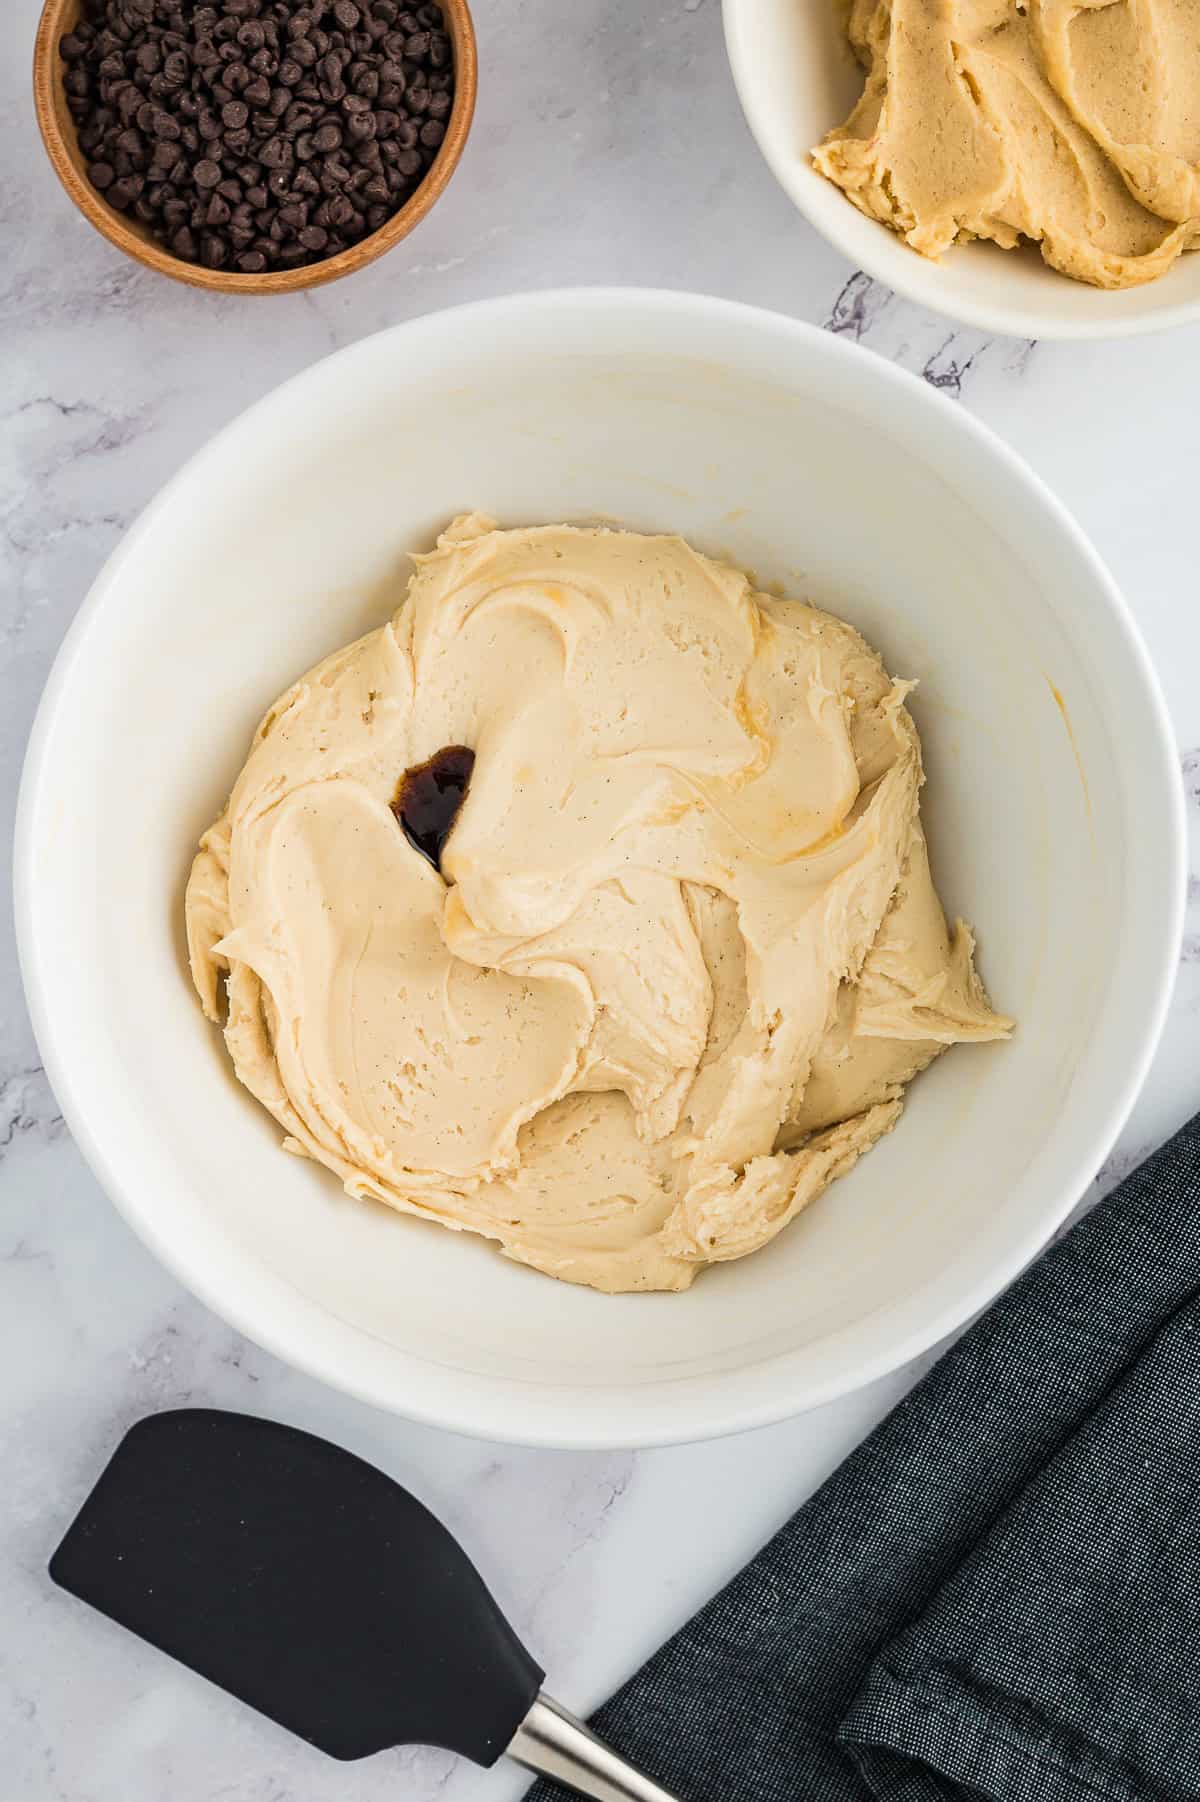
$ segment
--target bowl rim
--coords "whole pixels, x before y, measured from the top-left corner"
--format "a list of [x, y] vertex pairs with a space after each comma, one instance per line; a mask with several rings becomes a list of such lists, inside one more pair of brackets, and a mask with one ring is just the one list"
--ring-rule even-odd
[[[619, 1410], [579, 1409], [577, 1387], [484, 1378], [477, 1372], [443, 1372], [450, 1384], [430, 1382], [433, 1361], [389, 1348], [405, 1367], [425, 1373], [432, 1398], [417, 1384], [399, 1398], [393, 1377], [348, 1373], [323, 1351], [313, 1351], [305, 1331], [333, 1317], [268, 1271], [254, 1273], [258, 1288], [286, 1289], [294, 1315], [262, 1314], [190, 1264], [188, 1251], [163, 1230], [155, 1207], [117, 1165], [94, 1122], [64, 1035], [51, 1015], [40, 969], [55, 947], [43, 943], [38, 924], [35, 842], [46, 793], [47, 763], [63, 700], [90, 628], [140, 541], [205, 461], [219, 458], [240, 427], [329, 364], [369, 356], [377, 342], [448, 320], [465, 337], [508, 315], [624, 310], [634, 316], [690, 318], [736, 332], [763, 331], [821, 346], [822, 356], [869, 360], [874, 379], [910, 408], [943, 409], [949, 404], [912, 373], [805, 322], [746, 303], [679, 290], [584, 286], [524, 292], [469, 302], [387, 327], [312, 363], [245, 409], [193, 453], [141, 511], [100, 570], [61, 643], [38, 706], [22, 770], [15, 828], [13, 886], [18, 954], [29, 1010], [48, 1080], [85, 1161], [128, 1224], [174, 1276], [220, 1318], [278, 1358], [344, 1393], [409, 1419], [481, 1439], [553, 1449], [638, 1449], [717, 1438], [779, 1422], [855, 1392], [909, 1363], [952, 1334], [991, 1302], [1039, 1253], [1090, 1185], [1129, 1116], [1161, 1036], [1174, 983], [1184, 924], [1187, 821], [1172, 723], [1146, 646], [1115, 580], [1073, 516], [1038, 474], [990, 428], [959, 408], [950, 416], [985, 455], [1003, 463], [1066, 539], [1107, 607], [1145, 706], [1150, 756], [1157, 757], [1168, 837], [1164, 854], [1163, 924], [1139, 1031], [1126, 1044], [1124, 1075], [1115, 1084], [1104, 1127], [1070, 1157], [1070, 1176], [1033, 1223], [978, 1275], [885, 1346], [847, 1358], [835, 1374], [790, 1385], [780, 1379], [753, 1402], [719, 1392], [701, 1408], [676, 1408], [669, 1378], [632, 1427], [620, 1423]], [[235, 1249], [222, 1273], [234, 1290], [246, 1257]], [[369, 1339], [367, 1330], [340, 1322], [346, 1332]], [[496, 1409], [496, 1384], [505, 1396], [503, 1419]], [[791, 1353], [769, 1362], [784, 1368]]]
[[478, 62], [476, 38], [469, 0], [440, 0], [454, 45], [455, 75], [454, 97], [445, 135], [434, 160], [414, 193], [381, 227], [334, 256], [294, 269], [250, 274], [211, 269], [178, 257], [135, 227], [94, 189], [81, 169], [82, 153], [64, 130], [53, 100], [62, 78], [57, 49], [63, 14], [71, 0], [44, 0], [33, 49], [32, 82], [35, 114], [43, 146], [64, 192], [91, 227], [132, 260], [155, 273], [205, 291], [250, 298], [303, 291], [330, 283], [370, 265], [399, 244], [421, 223], [444, 193], [460, 162], [473, 121], [477, 96]]
[[[785, 156], [772, 137], [755, 102], [750, 21], [757, 0], [722, 0], [723, 30], [732, 79], [747, 126], [762, 157], [781, 188], [809, 225], [853, 267], [909, 302], [951, 321], [986, 333], [1037, 341], [1078, 341], [1126, 338], [1180, 327], [1200, 320], [1200, 298], [1159, 304], [1145, 312], [1107, 318], [1098, 314], [1069, 320], [1036, 311], [959, 299], [954, 289], [952, 268], [919, 256], [880, 223], [866, 218], [842, 195], [839, 206], [819, 215], [809, 202], [814, 183], [830, 186], [801, 156]], [[882, 251], [890, 238], [905, 255], [886, 266], [870, 254], [871, 237], [865, 227], [879, 236]], [[1082, 283], [1073, 285], [1092, 297], [1102, 292]]]

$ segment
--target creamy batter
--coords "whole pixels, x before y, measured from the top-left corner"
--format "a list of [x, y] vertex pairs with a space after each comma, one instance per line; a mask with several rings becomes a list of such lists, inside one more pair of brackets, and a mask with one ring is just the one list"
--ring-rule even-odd
[[[309, 672], [265, 716], [225, 812], [205, 836], [188, 885], [187, 920], [193, 976], [208, 1016], [221, 1019], [238, 1076], [284, 1127], [287, 1146], [327, 1165], [353, 1194], [495, 1240], [508, 1255], [558, 1277], [606, 1290], [685, 1289], [704, 1265], [757, 1251], [897, 1121], [904, 1084], [952, 1042], [1003, 1038], [1012, 1023], [993, 1012], [974, 969], [968, 928], [948, 930], [932, 884], [919, 817], [921, 748], [899, 684], [851, 627], [812, 607], [755, 592], [747, 578], [671, 537], [562, 526], [503, 532], [477, 515], [458, 520], [417, 568], [396, 618]], [[393, 808], [402, 774], [452, 745], [476, 756], [437, 868], [405, 837]]]
[[1155, 279], [1200, 240], [1200, 0], [851, 0], [848, 36], [867, 72], [865, 92], [848, 120], [813, 153], [816, 166], [862, 210], [902, 235], [913, 248], [935, 259], [954, 243], [982, 237], [1012, 249], [1023, 237], [1038, 242], [1046, 262], [1069, 276], [1105, 288], [1122, 288]]

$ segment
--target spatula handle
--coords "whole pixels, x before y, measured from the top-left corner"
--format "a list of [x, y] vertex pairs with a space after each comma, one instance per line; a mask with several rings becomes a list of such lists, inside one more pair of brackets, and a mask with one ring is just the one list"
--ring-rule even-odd
[[543, 1694], [536, 1700], [508, 1748], [508, 1756], [532, 1772], [551, 1778], [595, 1802], [680, 1802], [678, 1798], [637, 1771], [567, 1711]]

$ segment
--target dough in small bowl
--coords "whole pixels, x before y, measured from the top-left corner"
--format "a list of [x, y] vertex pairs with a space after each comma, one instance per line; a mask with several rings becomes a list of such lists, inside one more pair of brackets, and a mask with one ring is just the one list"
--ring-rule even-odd
[[865, 91], [845, 124], [831, 132], [813, 152], [814, 165], [868, 215], [885, 223], [921, 254], [938, 259], [954, 243], [986, 238], [1010, 250], [1026, 239], [1037, 243], [1051, 268], [1106, 290], [1138, 286], [1164, 275], [1184, 252], [1200, 244], [1200, 9], [1195, 0], [852, 0], [848, 14], [849, 41], [867, 70]]

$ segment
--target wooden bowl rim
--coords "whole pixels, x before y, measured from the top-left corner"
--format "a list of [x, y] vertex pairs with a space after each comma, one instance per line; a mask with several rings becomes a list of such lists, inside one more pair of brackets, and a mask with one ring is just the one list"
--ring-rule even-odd
[[45, 0], [34, 45], [33, 80], [35, 110], [41, 138], [63, 188], [87, 221], [116, 247], [146, 267], [175, 280], [209, 291], [247, 296], [295, 292], [327, 283], [356, 272], [388, 252], [420, 223], [446, 188], [459, 162], [472, 123], [477, 93], [477, 48], [469, 0], [439, 0], [454, 46], [455, 94], [447, 130], [437, 156], [417, 191], [381, 228], [335, 256], [297, 269], [254, 275], [212, 270], [176, 257], [130, 225], [88, 182], [77, 142], [63, 130], [54, 101], [56, 79], [62, 82], [58, 48], [64, 13], [74, 0]]

